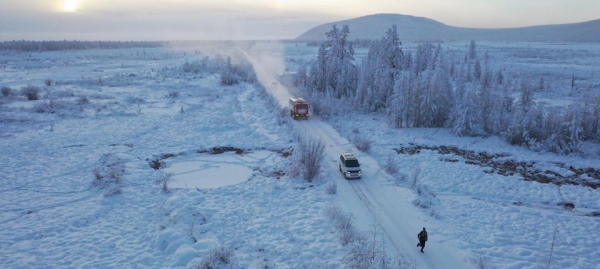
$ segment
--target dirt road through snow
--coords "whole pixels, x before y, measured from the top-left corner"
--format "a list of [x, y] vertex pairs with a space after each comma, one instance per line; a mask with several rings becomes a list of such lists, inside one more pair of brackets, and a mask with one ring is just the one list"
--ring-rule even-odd
[[[445, 244], [445, 238], [438, 236], [435, 231], [435, 225], [427, 222], [431, 217], [416, 209], [412, 202], [414, 195], [413, 191], [392, 184], [393, 179], [385, 173], [377, 161], [366, 154], [359, 152], [354, 145], [344, 138], [329, 125], [323, 122], [317, 117], [313, 117], [307, 120], [295, 122], [301, 130], [325, 143], [326, 164], [324, 168], [328, 173], [337, 174], [338, 193], [344, 209], [352, 214], [359, 229], [363, 231], [369, 231], [378, 230], [385, 240], [386, 250], [389, 255], [400, 255], [413, 261], [416, 268], [472, 268], [468, 262], [465, 253], [458, 250], [453, 246]], [[259, 60], [244, 52], [254, 67], [259, 81], [279, 102], [282, 107], [286, 106], [288, 98], [292, 96], [287, 89], [280, 84], [273, 88], [272, 83], [277, 81], [276, 74], [269, 73]], [[339, 173], [337, 161], [341, 153], [346, 151], [353, 152], [359, 157], [363, 172], [363, 178], [358, 180], [347, 180]], [[416, 246], [417, 240], [417, 233], [424, 227], [428, 227], [429, 239], [425, 249], [425, 253], [420, 253]]]

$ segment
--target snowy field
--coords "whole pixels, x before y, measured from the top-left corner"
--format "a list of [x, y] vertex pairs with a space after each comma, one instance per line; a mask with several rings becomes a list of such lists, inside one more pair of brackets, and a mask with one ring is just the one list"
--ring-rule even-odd
[[[560, 156], [536, 153], [508, 145], [497, 138], [456, 138], [444, 129], [392, 129], [377, 115], [352, 115], [288, 123], [278, 120], [279, 110], [262, 89], [249, 83], [222, 87], [218, 74], [181, 72], [182, 65], [205, 57], [202, 49], [128, 49], [68, 52], [6, 53], [0, 54], [0, 87], [10, 87], [13, 94], [0, 96], [0, 155], [5, 164], [0, 167], [0, 268], [201, 268], [224, 251], [230, 260], [221, 262], [222, 268], [345, 268], [350, 247], [341, 243], [339, 232], [324, 212], [334, 204], [351, 213], [358, 227], [366, 234], [375, 229], [391, 238], [384, 239], [389, 256], [408, 261], [407, 268], [477, 268], [477, 262], [491, 268], [600, 268], [600, 192], [592, 187], [570, 184], [557, 185], [525, 180], [521, 170], [502, 174], [508, 163], [525, 163], [548, 176], [598, 183], [598, 174], [579, 174], [569, 167], [600, 169], [599, 146], [590, 143], [586, 156]], [[546, 84], [570, 86], [573, 73], [581, 90], [573, 95], [597, 93], [600, 82], [600, 45], [536, 44], [482, 44], [481, 52], [489, 50], [490, 57], [505, 66], [508, 73], [548, 74]], [[252, 49], [251, 55], [258, 55], [259, 79], [281, 105], [291, 93], [282, 86], [273, 86], [271, 76], [295, 70], [299, 64], [314, 58], [317, 48], [293, 43], [282, 45], [271, 43]], [[290, 155], [296, 133], [309, 133], [326, 142], [326, 156], [321, 175], [311, 183], [285, 173], [291, 164]], [[335, 157], [343, 150], [354, 151], [363, 163], [364, 179], [348, 182], [338, 173]], [[372, 142], [370, 151], [363, 153], [346, 140], [358, 132]], [[552, 86], [543, 97], [560, 104], [569, 98], [569, 93], [561, 92], [564, 87]], [[118, 189], [98, 186], [98, 175], [107, 172], [122, 181]], [[425, 225], [430, 237], [425, 254], [417, 253], [416, 234]], [[18, 92], [29, 84], [41, 88], [40, 100], [30, 101]], [[529, 57], [531, 50], [557, 51], [566, 57]], [[471, 156], [483, 153], [495, 156], [491, 165], [479, 163]], [[337, 182], [338, 194], [326, 194], [331, 182]], [[384, 171], [391, 163], [398, 168], [393, 174]], [[450, 44], [453, 49], [468, 49], [462, 44]], [[415, 193], [413, 186], [418, 185], [425, 195]], [[453, 150], [441, 151], [442, 145]]]

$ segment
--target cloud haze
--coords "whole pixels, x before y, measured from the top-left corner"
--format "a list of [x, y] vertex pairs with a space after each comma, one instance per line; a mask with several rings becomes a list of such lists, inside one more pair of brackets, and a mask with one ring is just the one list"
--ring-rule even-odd
[[187, 40], [210, 39], [285, 39], [294, 38], [310, 28], [324, 23], [378, 13], [395, 13], [426, 17], [454, 26], [485, 28], [515, 27], [588, 21], [600, 18], [600, 1], [594, 0], [455, 0], [398, 0], [394, 1], [382, 0], [361, 1], [357, 0], [225, 0], [216, 1], [202, 0], [122, 0], [118, 1], [104, 0], [27, 0], [4, 0], [0, 14], [0, 40], [30, 39], [35, 40], [56, 40], [69, 39], [92, 40]]

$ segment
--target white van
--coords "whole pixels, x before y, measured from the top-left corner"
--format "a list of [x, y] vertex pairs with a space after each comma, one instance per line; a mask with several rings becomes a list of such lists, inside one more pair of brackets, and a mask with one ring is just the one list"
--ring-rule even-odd
[[346, 179], [355, 178], [361, 178], [362, 176], [362, 172], [361, 170], [359, 161], [357, 159], [352, 153], [345, 152], [341, 154], [339, 161], [339, 169]]

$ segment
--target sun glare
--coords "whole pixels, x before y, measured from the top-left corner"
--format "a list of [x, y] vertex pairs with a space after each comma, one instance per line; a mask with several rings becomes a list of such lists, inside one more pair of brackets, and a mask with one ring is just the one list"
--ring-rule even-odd
[[73, 12], [77, 11], [79, 4], [80, 0], [64, 0], [63, 3], [63, 9], [68, 12]]

